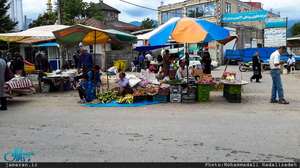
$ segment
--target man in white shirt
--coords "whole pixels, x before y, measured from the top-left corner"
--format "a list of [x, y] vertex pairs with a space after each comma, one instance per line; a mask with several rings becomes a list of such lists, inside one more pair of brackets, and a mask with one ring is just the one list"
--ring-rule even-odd
[[[177, 78], [182, 81], [185, 79], [183, 78], [187, 78], [187, 66], [185, 66], [185, 60], [180, 60], [179, 63], [179, 67], [177, 71]], [[189, 70], [189, 77], [192, 77], [193, 71], [191, 70]]]
[[292, 57], [292, 55], [289, 55], [289, 59], [288, 59], [286, 67], [288, 70], [289, 71], [291, 70], [289, 69], [293, 66], [295, 66], [295, 61], [296, 63], [295, 58]]
[[[272, 93], [270, 101], [270, 103], [289, 104], [284, 98], [283, 88], [281, 80], [280, 70], [280, 66], [281, 66], [286, 62], [285, 58], [283, 61], [280, 61], [280, 57], [287, 49], [284, 45], [277, 50], [271, 54], [270, 59], [270, 74], [272, 78], [273, 83], [272, 88]], [[276, 100], [277, 94], [278, 92], [279, 101]]]
[[150, 66], [150, 62], [152, 58], [151, 54], [148, 52], [145, 57], [146, 57], [147, 68], [151, 67]]

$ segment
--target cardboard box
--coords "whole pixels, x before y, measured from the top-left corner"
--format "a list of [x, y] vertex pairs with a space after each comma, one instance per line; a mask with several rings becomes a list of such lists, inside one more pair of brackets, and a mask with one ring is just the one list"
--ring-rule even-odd
[[193, 76], [199, 76], [199, 78], [197, 78], [197, 81], [201, 81], [203, 78], [203, 69], [193, 69]]
[[193, 76], [197, 76], [197, 75], [201, 77], [203, 77], [203, 69], [193, 69], [193, 73], [194, 71]]

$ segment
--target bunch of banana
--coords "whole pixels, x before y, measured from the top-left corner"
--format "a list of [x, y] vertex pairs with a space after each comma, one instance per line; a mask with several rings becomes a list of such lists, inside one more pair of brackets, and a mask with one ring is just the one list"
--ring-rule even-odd
[[116, 92], [112, 90], [108, 89], [106, 92], [100, 93], [96, 95], [98, 100], [100, 100], [101, 103], [108, 103], [112, 101], [113, 100], [114, 100], [118, 99], [117, 92]]
[[127, 95], [124, 96], [126, 97], [122, 97], [117, 100], [116, 103], [123, 104], [133, 104], [133, 96], [131, 94], [127, 94]]

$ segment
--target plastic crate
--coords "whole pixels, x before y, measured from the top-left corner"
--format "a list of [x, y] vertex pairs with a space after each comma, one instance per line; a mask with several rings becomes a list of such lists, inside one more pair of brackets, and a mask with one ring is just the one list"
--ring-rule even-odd
[[181, 94], [170, 94], [170, 102], [175, 102], [173, 103], [177, 102], [181, 102]]
[[201, 94], [199, 95], [198, 93], [198, 102], [210, 102], [210, 94], [209, 93], [207, 94]]
[[227, 97], [225, 97], [228, 102], [233, 103], [241, 103], [241, 94], [230, 94], [226, 92], [225, 91], [226, 96]]
[[225, 91], [230, 94], [241, 94], [242, 91], [241, 86], [242, 85], [226, 85]]
[[147, 101], [152, 102], [153, 100], [153, 96], [147, 95]]
[[224, 89], [224, 84], [216, 84], [212, 85], [212, 91], [223, 91]]
[[134, 102], [140, 102], [146, 100], [147, 100], [147, 95], [143, 96], [134, 96]]
[[167, 103], [168, 101], [168, 96], [166, 95], [156, 95], [154, 96], [153, 97], [153, 101], [157, 101], [161, 103]]
[[198, 85], [197, 87], [198, 91], [198, 95], [201, 94], [208, 94], [209, 93], [211, 89], [211, 85]]
[[169, 89], [171, 94], [181, 94], [182, 92], [181, 85], [170, 85]]

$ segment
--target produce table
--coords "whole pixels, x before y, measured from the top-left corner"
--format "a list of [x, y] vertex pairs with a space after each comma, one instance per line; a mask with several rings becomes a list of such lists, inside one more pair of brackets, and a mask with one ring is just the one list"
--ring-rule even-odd
[[[68, 76], [62, 75], [52, 75], [54, 76], [49, 76], [41, 78], [39, 80], [40, 91], [42, 91], [41, 88], [41, 84], [40, 84], [42, 81], [49, 80], [53, 81], [55, 83], [60, 83], [60, 92], [63, 92], [65, 90], [64, 87], [64, 83], [65, 81], [69, 81], [72, 79]], [[73, 83], [75, 80], [76, 79], [73, 79]]]
[[20, 77], [22, 78], [14, 78], [9, 81], [5, 83], [4, 88], [7, 99], [8, 98], [12, 99], [12, 97], [10, 95], [14, 93], [17, 94], [31, 94], [35, 92], [35, 88], [33, 82], [31, 82], [28, 78], [24, 77]]

